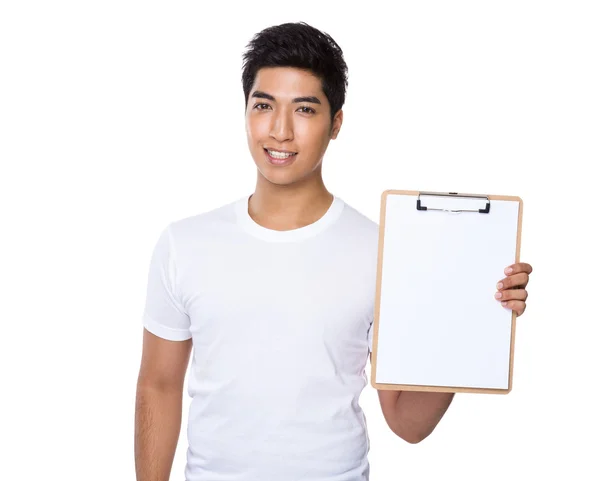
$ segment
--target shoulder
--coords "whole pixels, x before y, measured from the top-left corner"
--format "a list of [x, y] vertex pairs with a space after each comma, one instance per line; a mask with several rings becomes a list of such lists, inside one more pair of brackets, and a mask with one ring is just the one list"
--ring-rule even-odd
[[220, 234], [233, 230], [236, 224], [236, 206], [240, 199], [239, 199], [206, 211], [172, 221], [167, 228], [169, 230], [173, 240], [178, 243], [194, 242], [200, 239], [218, 238]]
[[339, 244], [344, 246], [346, 251], [352, 252], [352, 255], [362, 258], [369, 264], [377, 257], [377, 253], [379, 241], [379, 225], [373, 220], [353, 206], [347, 203], [345, 203], [343, 212], [338, 227], [337, 232]]
[[354, 232], [370, 239], [377, 238], [379, 233], [379, 224], [353, 206], [345, 202], [344, 213], [343, 217], [346, 225]]

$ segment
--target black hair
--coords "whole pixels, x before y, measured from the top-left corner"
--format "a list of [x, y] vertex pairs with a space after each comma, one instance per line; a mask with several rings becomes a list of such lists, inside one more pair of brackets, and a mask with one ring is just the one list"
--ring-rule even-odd
[[243, 55], [243, 67], [242, 80], [245, 99], [245, 106], [247, 110], [248, 98], [259, 69], [266, 67], [293, 67], [309, 71], [314, 75], [321, 79], [322, 89], [331, 107], [331, 121], [344, 104], [347, 84], [347, 66], [341, 49], [331, 36], [303, 22], [297, 22], [268, 27], [254, 36], [247, 46], [247, 50]]

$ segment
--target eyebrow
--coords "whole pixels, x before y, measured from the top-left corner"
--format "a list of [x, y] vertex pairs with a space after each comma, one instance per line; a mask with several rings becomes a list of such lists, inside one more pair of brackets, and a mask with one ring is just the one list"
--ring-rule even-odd
[[[301, 97], [293, 98], [292, 103], [310, 102], [309, 103], [321, 104], [320, 100], [314, 96], [305, 96]], [[262, 98], [267, 99], [272, 101], [276, 101], [274, 97], [271, 95], [262, 91], [257, 91], [253, 92], [251, 97]]]

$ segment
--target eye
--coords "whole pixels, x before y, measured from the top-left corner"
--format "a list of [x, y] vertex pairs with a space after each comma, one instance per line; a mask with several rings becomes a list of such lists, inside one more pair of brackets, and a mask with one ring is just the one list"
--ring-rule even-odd
[[[265, 110], [271, 107], [269, 106], [271, 105], [264, 103], [258, 103], [260, 104], [256, 104], [253, 108], [257, 110]], [[313, 109], [309, 107], [303, 106], [305, 107], [300, 107], [298, 110], [302, 111], [302, 113], [306, 113], [313, 114], [317, 112]]]

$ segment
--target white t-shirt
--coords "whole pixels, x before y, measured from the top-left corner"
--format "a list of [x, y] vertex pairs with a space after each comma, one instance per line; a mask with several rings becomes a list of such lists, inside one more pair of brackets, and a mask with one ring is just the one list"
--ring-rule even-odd
[[249, 194], [234, 202], [204, 213], [170, 223], [163, 231], [155, 247], [150, 264], [143, 326], [156, 335], [173, 341], [193, 339], [193, 353], [187, 388], [192, 399], [188, 415], [186, 481], [368, 481], [370, 443], [364, 414], [357, 399], [368, 382], [365, 369], [371, 347], [377, 265], [378, 225], [336, 196], [325, 215], [312, 224], [294, 230], [278, 231], [259, 226], [248, 214]]

